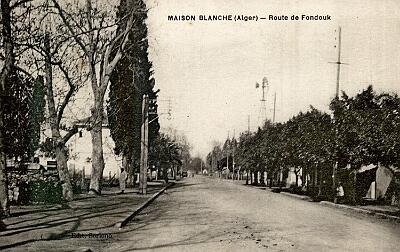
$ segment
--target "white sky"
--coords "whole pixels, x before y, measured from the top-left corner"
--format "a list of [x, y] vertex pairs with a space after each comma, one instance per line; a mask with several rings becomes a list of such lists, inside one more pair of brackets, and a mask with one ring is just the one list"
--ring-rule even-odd
[[[161, 89], [159, 97], [160, 111], [166, 111], [168, 103], [161, 101], [170, 97], [172, 101], [172, 119], [167, 121], [167, 116], [162, 116], [161, 121], [162, 126], [171, 126], [183, 132], [194, 147], [193, 154], [200, 154], [204, 156], [210, 151], [212, 140], [225, 141], [229, 130], [231, 136], [247, 129], [247, 119], [250, 114], [251, 127], [254, 131], [259, 124], [261, 89], [255, 89], [255, 81], [260, 83], [264, 75], [268, 78], [270, 85], [267, 101], [267, 118], [272, 118], [273, 94], [277, 92], [277, 121], [284, 121], [301, 111], [307, 110], [310, 104], [321, 110], [327, 111], [330, 100], [334, 96], [336, 80], [336, 65], [327, 63], [337, 60], [336, 38], [338, 25], [342, 26], [342, 61], [350, 65], [342, 65], [340, 89], [352, 95], [366, 87], [371, 83], [377, 91], [393, 91], [399, 93], [400, 65], [400, 3], [395, 1], [327, 1], [317, 1], [209, 0], [198, 1], [176, 0], [149, 0], [147, 6], [151, 8], [148, 21], [149, 30], [150, 55], [154, 65], [156, 86]], [[274, 15], [331, 15], [332, 21], [272, 21], [264, 20], [244, 22], [200, 21], [168, 21], [167, 16], [183, 14], [200, 15], [225, 14], [243, 14], [263, 16]]]

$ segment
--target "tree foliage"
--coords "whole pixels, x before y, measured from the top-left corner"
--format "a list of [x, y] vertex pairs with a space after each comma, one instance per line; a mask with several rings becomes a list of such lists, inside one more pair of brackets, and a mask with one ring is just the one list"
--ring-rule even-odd
[[303, 168], [329, 166], [333, 161], [333, 127], [331, 119], [329, 115], [312, 107], [305, 113], [300, 113], [284, 123], [273, 123], [266, 121], [263, 128], [259, 128], [257, 132], [253, 133], [246, 132], [240, 135], [237, 154], [237, 162], [243, 168], [254, 172], [259, 171], [266, 171], [269, 173], [274, 173], [293, 167], [301, 167]]
[[[157, 96], [153, 89], [154, 85], [152, 65], [148, 57], [148, 51], [147, 28], [146, 22], [147, 16], [147, 9], [143, 0], [132, 0], [130, 1], [121, 1], [118, 14], [119, 18], [125, 16], [130, 9], [129, 5], [136, 5], [134, 14], [133, 32], [129, 34], [129, 39], [127, 45], [126, 57], [121, 59], [112, 73], [110, 80], [111, 81], [109, 99], [107, 105], [108, 119], [112, 137], [115, 142], [115, 152], [126, 156], [137, 166], [139, 165], [140, 155], [141, 128], [142, 120], [142, 107], [143, 95], [147, 94], [151, 100], [155, 100]], [[156, 114], [149, 115], [149, 121], [155, 119], [149, 126], [149, 145], [156, 144], [152, 142], [157, 136], [159, 128], [158, 118]]]
[[29, 118], [32, 113], [31, 111], [32, 95], [32, 79], [21, 74], [14, 70], [9, 78], [7, 89], [8, 96], [4, 101], [3, 107], [4, 109], [4, 124], [5, 136], [4, 140], [5, 146], [5, 151], [8, 158], [13, 158], [17, 160], [27, 159], [31, 153], [30, 146], [31, 124]]
[[400, 100], [397, 94], [392, 94], [386, 93], [376, 94], [371, 85], [354, 97], [350, 97], [343, 91], [342, 99], [332, 101], [331, 108], [334, 112], [338, 127], [338, 158], [342, 168], [349, 164], [356, 168], [361, 165], [376, 164], [380, 163], [386, 166], [399, 166], [400, 150], [400, 137], [398, 133], [400, 130]]
[[333, 118], [328, 114], [320, 111], [311, 106], [306, 113], [301, 112], [284, 123], [273, 124], [268, 121], [256, 133], [245, 132], [240, 135], [237, 153], [237, 163], [246, 170], [275, 172], [282, 169], [295, 168], [302, 168], [307, 174], [316, 169], [324, 174], [326, 178], [331, 175], [333, 165], [338, 161], [340, 170], [347, 169], [349, 163], [354, 169], [358, 169], [361, 165], [376, 164], [380, 163], [387, 167], [400, 165], [400, 111], [400, 100], [397, 94], [382, 93], [378, 95], [371, 86], [350, 98], [345, 92], [340, 99], [333, 99], [330, 106], [333, 113]]

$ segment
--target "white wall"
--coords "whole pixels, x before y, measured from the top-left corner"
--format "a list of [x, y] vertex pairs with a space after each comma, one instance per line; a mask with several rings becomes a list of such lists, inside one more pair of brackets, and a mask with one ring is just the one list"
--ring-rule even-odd
[[[82, 128], [82, 137], [79, 137], [79, 133], [72, 137], [68, 143], [70, 151], [70, 158], [68, 162], [68, 167], [72, 167], [75, 166], [76, 171], [81, 171], [84, 167], [86, 176], [90, 176], [91, 172], [92, 164], [91, 162], [87, 162], [89, 157], [91, 160], [92, 150], [91, 137], [90, 133]], [[104, 157], [105, 167], [103, 174], [104, 177], [108, 177], [110, 170], [112, 174], [117, 173], [122, 165], [122, 157], [115, 155], [113, 151], [114, 146], [114, 142], [110, 135], [110, 129], [103, 129], [103, 153]]]

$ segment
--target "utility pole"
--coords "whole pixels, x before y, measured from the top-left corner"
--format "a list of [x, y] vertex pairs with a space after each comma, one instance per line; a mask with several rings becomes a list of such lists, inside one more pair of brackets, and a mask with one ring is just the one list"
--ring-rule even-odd
[[[235, 130], [234, 128], [234, 132], [232, 142], [232, 146], [231, 144], [232, 148], [232, 181], [234, 180], [234, 176], [235, 164], [235, 152], [236, 144], [234, 143], [236, 143], [235, 134]], [[234, 142], [233, 140], [235, 140], [235, 142]]]
[[274, 94], [274, 100], [273, 115], [273, 123], [275, 123], [275, 119], [276, 107], [276, 91]]
[[250, 115], [248, 115], [248, 133], [250, 133]]
[[149, 100], [148, 95], [143, 95], [142, 108], [142, 117], [141, 138], [141, 154], [140, 163], [139, 184], [139, 193], [142, 194], [147, 194], [147, 183], [148, 155], [148, 106]]
[[226, 154], [227, 170], [228, 173], [227, 174], [227, 180], [229, 177], [228, 178], [229, 174], [229, 144], [230, 146], [229, 139], [229, 130], [228, 132], [227, 144], [226, 149]]
[[340, 74], [340, 68], [341, 64], [344, 64], [341, 61], [341, 28], [339, 25], [338, 34], [338, 59], [336, 63], [337, 65], [337, 73], [336, 90], [336, 98], [339, 98], [339, 92]]
[[335, 96], [338, 100], [339, 99], [340, 83], [340, 75], [341, 65], [347, 65], [347, 63], [341, 62], [341, 28], [339, 25], [338, 30], [338, 46], [337, 44], [338, 52], [337, 61], [335, 62], [328, 62], [337, 65], [337, 71], [336, 88]]
[[[335, 130], [335, 148], [336, 158], [335, 163], [333, 167], [332, 174], [332, 184], [333, 198], [335, 203], [337, 202], [336, 191], [338, 163], [338, 159], [337, 154], [338, 156], [339, 135], [339, 131], [337, 121], [337, 115], [334, 114]], [[341, 65], [346, 63], [341, 62], [341, 28], [339, 25], [338, 30], [338, 54], [337, 61], [335, 62], [329, 62], [337, 65], [337, 71], [336, 88], [335, 97], [337, 101], [339, 100], [340, 78], [340, 73]]]
[[237, 147], [233, 146], [232, 150], [233, 154], [233, 158], [232, 169], [233, 173], [232, 171], [232, 182], [234, 180], [234, 176], [235, 164], [235, 148]]
[[211, 153], [211, 171], [210, 175], [213, 176], [214, 176], [214, 148]]

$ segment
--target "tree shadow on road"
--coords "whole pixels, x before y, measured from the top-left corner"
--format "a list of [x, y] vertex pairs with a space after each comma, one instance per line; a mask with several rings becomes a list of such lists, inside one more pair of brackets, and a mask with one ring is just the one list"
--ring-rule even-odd
[[[87, 202], [77, 201], [70, 202], [70, 208], [66, 209], [38, 209], [31, 211], [27, 211], [22, 214], [15, 215], [19, 217], [10, 218], [7, 220], [8, 228], [0, 233], [0, 250], [7, 249], [13, 249], [21, 250], [23, 246], [35, 242], [40, 242], [44, 244], [50, 241], [64, 240], [64, 241], [72, 239], [71, 233], [78, 232], [87, 232], [98, 233], [108, 231], [115, 233], [121, 233], [114, 230], [114, 224], [129, 215], [135, 208], [139, 204], [147, 199], [151, 195], [141, 196], [133, 194], [99, 196], [91, 199]], [[151, 187], [149, 192], [155, 192], [161, 188]], [[74, 239], [73, 244], [81, 242]]]

